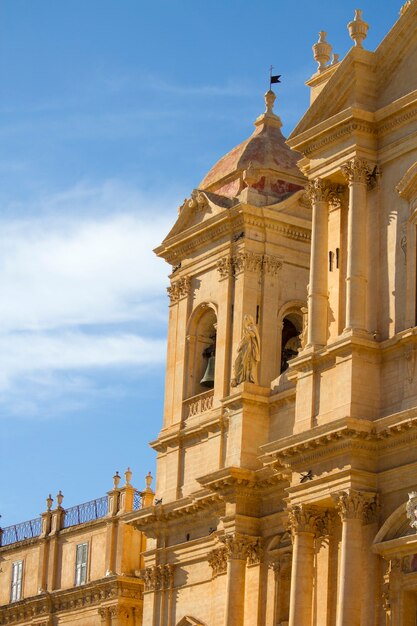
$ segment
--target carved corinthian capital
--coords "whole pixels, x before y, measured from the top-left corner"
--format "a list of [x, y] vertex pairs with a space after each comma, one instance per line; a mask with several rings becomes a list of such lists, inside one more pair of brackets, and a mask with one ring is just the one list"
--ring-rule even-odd
[[370, 523], [374, 521], [378, 514], [378, 500], [376, 494], [366, 493], [353, 490], [338, 492], [333, 497], [335, 501], [337, 510], [343, 522], [349, 519], [359, 519], [364, 523]]
[[372, 171], [370, 164], [364, 159], [356, 157], [341, 166], [341, 171], [344, 177], [345, 177], [349, 184], [356, 183], [368, 184]]
[[212, 569], [213, 573], [213, 578], [226, 572], [227, 568], [227, 551], [225, 546], [221, 546], [221, 547], [214, 549], [208, 553], [207, 559], [209, 564]]
[[334, 186], [330, 184], [322, 179], [316, 178], [308, 183], [306, 189], [306, 193], [311, 203], [314, 204], [318, 202], [327, 201], [329, 200], [329, 197], [332, 191], [334, 191]]
[[256, 562], [256, 559], [260, 560], [261, 550], [260, 539], [236, 533], [234, 534], [227, 534], [219, 538], [219, 540], [224, 546], [227, 559], [246, 560], [248, 557], [252, 564]]
[[182, 277], [177, 280], [172, 282], [170, 287], [167, 288], [167, 292], [172, 305], [177, 302], [181, 299], [189, 294], [191, 287], [191, 281], [190, 277]]
[[299, 505], [294, 505], [289, 509], [288, 516], [288, 524], [293, 536], [298, 533], [309, 533], [314, 534], [318, 533], [320, 521], [325, 512], [314, 506], [301, 504]]

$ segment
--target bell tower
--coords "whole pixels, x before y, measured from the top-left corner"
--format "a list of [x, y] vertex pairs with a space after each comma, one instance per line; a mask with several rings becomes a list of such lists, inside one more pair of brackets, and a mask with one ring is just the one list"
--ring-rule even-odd
[[163, 429], [153, 445], [158, 452], [157, 493], [166, 502], [186, 497], [201, 489], [199, 478], [228, 467], [255, 469], [259, 467], [259, 449], [277, 429], [290, 432], [289, 424], [270, 419], [270, 399], [278, 389], [295, 387], [287, 378], [288, 360], [298, 353], [303, 337], [303, 314], [306, 304], [305, 287], [308, 275], [310, 235], [309, 207], [304, 190], [305, 181], [296, 164], [299, 155], [288, 148], [281, 132], [281, 120], [273, 111], [275, 94], [269, 90], [265, 96], [266, 111], [256, 119], [254, 133], [217, 163], [179, 209], [178, 220], [156, 253], [173, 266], [168, 289], [169, 303], [169, 320], [164, 421]]

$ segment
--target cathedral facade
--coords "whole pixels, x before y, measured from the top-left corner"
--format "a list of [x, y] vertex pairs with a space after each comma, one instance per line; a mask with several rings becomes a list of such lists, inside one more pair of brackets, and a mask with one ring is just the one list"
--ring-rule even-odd
[[156, 253], [172, 266], [169, 289], [169, 321], [163, 426], [152, 446], [157, 454], [156, 486], [153, 492], [150, 476], [137, 507], [128, 469], [123, 487], [117, 474], [100, 516], [66, 525], [61, 498], [43, 514], [39, 532], [1, 545], [0, 624], [62, 626], [413, 626], [417, 618], [417, 0], [406, 1], [399, 18], [374, 53], [363, 47], [368, 27], [358, 9], [348, 27], [354, 45], [342, 61], [334, 56], [323, 32], [313, 48], [319, 69], [307, 83], [311, 91], [310, 107], [287, 140], [282, 134], [273, 91], [265, 93], [265, 111], [256, 120], [253, 134], [218, 161], [179, 209], [178, 218]]
[[249, 138], [221, 159], [179, 209], [178, 219], [156, 253], [172, 265], [164, 423], [154, 446], [158, 456], [156, 493], [160, 504], [131, 515], [131, 523], [148, 537], [144, 571], [144, 625], [149, 626], [383, 626], [415, 626], [417, 618], [417, 380], [417, 273], [417, 2], [408, 2], [391, 30], [374, 53], [363, 48], [368, 26], [358, 10], [348, 28], [354, 45], [343, 60], [334, 59], [323, 32], [313, 50], [320, 68], [307, 83], [311, 90], [311, 105], [286, 142], [282, 136], [271, 90], [265, 96], [266, 107]]

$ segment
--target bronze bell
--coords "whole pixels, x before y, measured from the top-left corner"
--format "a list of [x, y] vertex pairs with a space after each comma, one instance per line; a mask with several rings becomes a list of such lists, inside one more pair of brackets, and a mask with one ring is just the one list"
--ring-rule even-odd
[[206, 370], [200, 382], [201, 385], [210, 388], [214, 388], [214, 382], [215, 360], [215, 356], [210, 356], [208, 359]]

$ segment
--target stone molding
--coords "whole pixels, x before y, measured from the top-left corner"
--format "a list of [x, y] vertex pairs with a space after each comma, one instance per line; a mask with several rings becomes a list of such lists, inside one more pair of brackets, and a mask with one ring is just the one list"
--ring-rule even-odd
[[171, 286], [167, 287], [167, 292], [170, 299], [171, 304], [175, 304], [181, 299], [185, 297], [190, 293], [191, 287], [191, 278], [187, 276], [188, 277], [182, 277], [177, 280], [171, 282]]
[[148, 567], [141, 572], [141, 577], [144, 581], [145, 587], [145, 591], [152, 591], [163, 590], [172, 588], [174, 572], [174, 564], [162, 564]]
[[347, 491], [342, 491], [333, 495], [337, 510], [341, 518], [342, 522], [353, 519], [359, 519], [365, 524], [373, 523], [377, 518], [379, 509], [377, 495], [373, 493], [361, 492], [351, 489]]
[[232, 256], [227, 256], [222, 258], [217, 261], [217, 269], [220, 275], [220, 280], [231, 276], [236, 276], [245, 271], [274, 275], [278, 275], [280, 269], [282, 268], [283, 262], [281, 258], [270, 255], [264, 255], [251, 252], [247, 252], [241, 251]]
[[[104, 602], [122, 600], [135, 603], [131, 606], [137, 606], [143, 599], [142, 583], [138, 580], [134, 582], [125, 582], [121, 580], [99, 580], [91, 582], [87, 585], [73, 589], [55, 591], [50, 593], [46, 592], [0, 608], [0, 624], [17, 624], [24, 621], [32, 623], [32, 620], [40, 619], [40, 622], [36, 622], [36, 626], [42, 625], [49, 626], [52, 622], [52, 615], [61, 612], [68, 612], [96, 606], [98, 611], [106, 607], [99, 607]], [[115, 607], [121, 606], [114, 604]]]
[[322, 139], [309, 143], [306, 147], [301, 150], [306, 157], [309, 157], [321, 149], [339, 141], [348, 135], [352, 135], [359, 132], [371, 135], [376, 135], [378, 131], [377, 131], [376, 127], [363, 121], [352, 121], [354, 122], [349, 121], [345, 123], [335, 132], [330, 134], [326, 134]]

